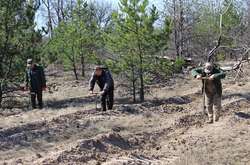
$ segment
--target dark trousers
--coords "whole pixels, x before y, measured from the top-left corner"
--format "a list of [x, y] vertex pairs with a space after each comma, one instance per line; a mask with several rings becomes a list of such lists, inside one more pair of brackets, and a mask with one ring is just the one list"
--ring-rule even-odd
[[37, 104], [36, 103], [36, 99], [38, 101], [38, 105], [41, 110], [43, 107], [43, 106], [42, 91], [37, 91], [35, 92], [31, 92], [31, 99], [32, 107], [35, 108], [36, 108]]
[[108, 107], [108, 110], [111, 110], [113, 108], [114, 100], [114, 92], [115, 91], [111, 90], [105, 93], [101, 96], [101, 102], [102, 110], [105, 111], [106, 111]]

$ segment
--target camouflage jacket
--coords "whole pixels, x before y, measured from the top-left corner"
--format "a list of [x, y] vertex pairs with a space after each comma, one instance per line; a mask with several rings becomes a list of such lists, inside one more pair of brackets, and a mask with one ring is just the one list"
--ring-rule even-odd
[[45, 87], [46, 87], [46, 81], [44, 72], [43, 67], [36, 64], [35, 63], [34, 67], [26, 70], [26, 87], [29, 87], [32, 92], [42, 91], [42, 88]]
[[212, 75], [214, 75], [214, 79], [212, 80], [202, 80], [202, 85], [203, 83], [202, 89], [203, 93], [204, 85], [205, 83], [205, 90], [206, 94], [210, 95], [214, 95], [216, 94], [220, 96], [222, 95], [222, 86], [221, 79], [225, 78], [226, 75], [220, 68], [216, 67], [213, 70], [209, 75], [205, 73], [204, 68], [202, 67], [194, 69], [191, 72], [192, 76], [196, 78], [197, 75], [201, 75], [203, 77], [208, 77]]

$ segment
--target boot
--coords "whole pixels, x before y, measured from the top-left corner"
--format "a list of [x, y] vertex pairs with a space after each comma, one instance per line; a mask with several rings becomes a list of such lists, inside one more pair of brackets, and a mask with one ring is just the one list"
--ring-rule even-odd
[[213, 123], [213, 118], [211, 117], [210, 116], [206, 123], [211, 124]]
[[106, 104], [104, 103], [102, 103], [101, 106], [102, 111], [106, 111], [107, 109], [106, 108]]
[[113, 108], [113, 106], [111, 102], [109, 100], [107, 103], [108, 110], [112, 110]]
[[213, 121], [216, 122], [220, 121], [219, 120], [219, 115], [214, 115]]
[[208, 112], [208, 119], [206, 123], [210, 124], [213, 123], [213, 113], [209, 113], [209, 110]]

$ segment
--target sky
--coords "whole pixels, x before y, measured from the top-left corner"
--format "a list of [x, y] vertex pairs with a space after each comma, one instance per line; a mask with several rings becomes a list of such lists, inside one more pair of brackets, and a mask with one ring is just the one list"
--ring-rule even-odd
[[[149, 0], [150, 4], [153, 4], [157, 6], [157, 8], [162, 8], [163, 4], [163, 0]], [[96, 0], [100, 2], [105, 1], [111, 3], [114, 7], [117, 6], [118, 7], [119, 0]]]
[[[37, 12], [39, 13], [36, 15], [35, 23], [36, 21], [37, 27], [35, 28], [39, 29], [44, 26], [45, 26], [46, 22], [46, 18], [44, 18], [43, 14], [41, 12]], [[164, 5], [163, 0], [149, 0], [150, 5], [154, 4], [159, 10], [162, 10]], [[94, 1], [101, 2], [99, 3], [107, 2], [113, 6], [113, 8], [118, 8], [118, 6], [119, 0], [94, 0]], [[89, 0], [89, 1], [93, 1], [93, 0]]]

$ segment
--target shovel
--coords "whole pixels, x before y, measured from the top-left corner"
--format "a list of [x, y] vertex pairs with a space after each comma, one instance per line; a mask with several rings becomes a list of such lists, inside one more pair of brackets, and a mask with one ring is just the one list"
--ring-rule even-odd
[[101, 110], [100, 101], [100, 94], [96, 92], [91, 94], [95, 96], [95, 105], [96, 111], [100, 111]]
[[31, 96], [34, 95], [35, 95], [35, 93], [30, 91], [28, 91], [30, 90], [25, 88], [25, 87], [22, 87], [21, 90], [22, 91], [26, 94], [28, 95], [24, 96], [28, 98], [28, 103], [27, 110], [29, 110], [27, 111], [32, 110]]
[[203, 94], [203, 109], [204, 115], [208, 114], [206, 112], [206, 95], [205, 91], [206, 87], [206, 82], [208, 79], [208, 77], [202, 77], [203, 83], [203, 92], [202, 90]]

